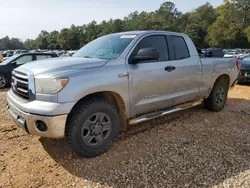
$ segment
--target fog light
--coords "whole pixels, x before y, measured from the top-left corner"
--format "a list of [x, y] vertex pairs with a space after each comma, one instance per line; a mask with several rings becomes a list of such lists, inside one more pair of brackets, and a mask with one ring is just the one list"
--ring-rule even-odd
[[36, 127], [39, 131], [43, 132], [47, 131], [48, 127], [47, 126], [44, 122], [39, 120], [40, 121], [36, 121]]

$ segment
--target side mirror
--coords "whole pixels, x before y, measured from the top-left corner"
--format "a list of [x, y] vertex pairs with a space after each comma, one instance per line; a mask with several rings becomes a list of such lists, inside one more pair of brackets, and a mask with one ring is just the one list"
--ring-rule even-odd
[[12, 62], [11, 64], [12, 66], [16, 66], [17, 64], [17, 62]]
[[135, 57], [133, 57], [131, 62], [129, 63], [131, 64], [135, 64], [139, 62], [140, 61], [144, 61], [159, 60], [159, 51], [158, 53], [157, 49], [153, 48], [143, 48], [145, 49], [140, 49]]

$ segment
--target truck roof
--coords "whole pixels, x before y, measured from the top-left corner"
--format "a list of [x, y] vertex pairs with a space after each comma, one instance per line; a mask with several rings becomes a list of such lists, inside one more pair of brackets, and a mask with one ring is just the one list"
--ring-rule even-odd
[[184, 35], [185, 34], [174, 32], [169, 31], [157, 30], [142, 30], [140, 31], [128, 31], [124, 32], [112, 33], [115, 34], [130, 35], [142, 35], [146, 34], [159, 33], [175, 34], [181, 35], [180, 34]]

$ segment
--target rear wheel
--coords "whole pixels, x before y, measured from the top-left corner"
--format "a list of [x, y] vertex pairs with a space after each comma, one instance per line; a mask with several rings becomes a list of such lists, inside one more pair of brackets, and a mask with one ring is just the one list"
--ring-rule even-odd
[[224, 107], [226, 103], [228, 95], [229, 83], [229, 81], [227, 77], [220, 77], [216, 82], [209, 97], [208, 98], [204, 100], [204, 104], [205, 108], [209, 109], [209, 110], [218, 112], [222, 110]]
[[71, 149], [78, 154], [83, 157], [94, 157], [99, 155], [107, 151], [112, 145], [117, 137], [119, 133], [120, 127], [120, 120], [118, 112], [115, 106], [114, 106], [104, 99], [97, 99], [84, 102], [76, 109], [69, 119], [67, 125], [66, 131], [66, 135], [67, 141]]
[[3, 89], [7, 87], [8, 82], [6, 78], [4, 76], [0, 75], [0, 89]]

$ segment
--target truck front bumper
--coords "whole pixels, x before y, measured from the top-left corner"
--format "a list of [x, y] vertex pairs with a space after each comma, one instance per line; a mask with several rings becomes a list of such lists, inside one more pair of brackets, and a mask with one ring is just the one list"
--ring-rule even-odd
[[[69, 113], [71, 109], [64, 109], [69, 112], [67, 113], [55, 115], [56, 111], [62, 107], [60, 106], [65, 106], [64, 102], [64, 104], [52, 103], [44, 102], [40, 101], [24, 102], [22, 100], [18, 100], [18, 97], [14, 95], [10, 90], [7, 95], [7, 108], [10, 115], [15, 123], [20, 127], [30, 134], [39, 136], [43, 137], [56, 138], [63, 138], [65, 135], [65, 130], [68, 113]], [[21, 109], [26, 108], [31, 106], [29, 103], [33, 103], [32, 106], [32, 111], [25, 111]], [[45, 111], [46, 113], [41, 114], [37, 114], [38, 111], [41, 112]], [[48, 115], [50, 110], [52, 115]], [[49, 107], [46, 109], [44, 109], [45, 106]], [[73, 104], [66, 106], [73, 106]], [[45, 103], [46, 105], [42, 104]]]

